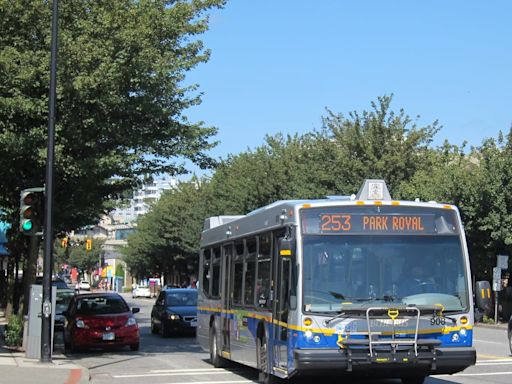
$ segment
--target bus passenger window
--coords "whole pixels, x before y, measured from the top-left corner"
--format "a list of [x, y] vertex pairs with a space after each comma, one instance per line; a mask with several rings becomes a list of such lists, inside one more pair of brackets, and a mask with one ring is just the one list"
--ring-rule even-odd
[[201, 284], [203, 292], [208, 296], [209, 296], [210, 279], [210, 261], [211, 263], [210, 255], [210, 251], [211, 250], [207, 249], [203, 251], [203, 271], [202, 282]]
[[256, 239], [255, 238], [247, 240], [246, 245], [245, 265], [244, 282], [244, 305], [254, 305], [255, 282], [256, 262]]
[[221, 248], [218, 247], [214, 248], [212, 254], [213, 254], [212, 267], [213, 276], [212, 277], [212, 289], [211, 296], [214, 297], [219, 297], [220, 279], [220, 261], [221, 263], [220, 254], [220, 249]]
[[257, 272], [256, 293], [256, 299], [259, 307], [270, 307], [270, 297], [269, 297], [271, 281], [270, 259], [271, 253], [270, 233], [259, 237], [258, 266]]

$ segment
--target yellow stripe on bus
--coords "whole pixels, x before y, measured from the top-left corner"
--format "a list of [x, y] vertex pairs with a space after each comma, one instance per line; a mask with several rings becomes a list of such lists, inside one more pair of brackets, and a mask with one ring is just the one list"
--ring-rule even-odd
[[[254, 313], [249, 313], [244, 315], [244, 316], [260, 320], [264, 320], [291, 330], [303, 332], [308, 331], [315, 333], [321, 333], [327, 336], [331, 336], [336, 332], [334, 329], [316, 328], [303, 327], [299, 325], [286, 323], [275, 319], [272, 320], [271, 316], [262, 315]], [[447, 334], [460, 331], [461, 329], [472, 330], [474, 326], [467, 325], [463, 326], [459, 326], [431, 329], [419, 330], [418, 333], [422, 335], [440, 333]], [[198, 310], [210, 312], [235, 314], [238, 311], [232, 310], [223, 310], [216, 308], [198, 307]], [[402, 329], [394, 332], [396, 334], [413, 334], [417, 331], [414, 329]], [[392, 335], [393, 331], [383, 331], [382, 335]]]

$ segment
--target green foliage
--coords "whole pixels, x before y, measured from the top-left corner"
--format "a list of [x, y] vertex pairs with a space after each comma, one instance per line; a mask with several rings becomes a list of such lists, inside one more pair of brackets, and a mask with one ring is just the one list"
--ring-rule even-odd
[[23, 318], [21, 314], [19, 315], [13, 315], [9, 318], [7, 326], [5, 328], [4, 337], [6, 345], [11, 346], [21, 346], [23, 339]]
[[[184, 172], [183, 159], [187, 159], [203, 168], [212, 166], [214, 162], [205, 152], [215, 144], [210, 141], [217, 129], [188, 121], [182, 111], [201, 102], [195, 85], [184, 85], [185, 74], [199, 64], [208, 61], [209, 54], [197, 37], [209, 28], [205, 13], [210, 9], [223, 6], [224, 0], [170, 1], [166, 0], [146, 1], [129, 0], [94, 2], [87, 0], [77, 0], [59, 4], [59, 23], [56, 144], [55, 149], [55, 228], [57, 232], [78, 228], [96, 221], [101, 214], [111, 208], [110, 202], [137, 184], [147, 175], [165, 172], [172, 173]], [[45, 176], [48, 112], [51, 2], [30, 0], [21, 2], [0, 2], [0, 134], [0, 206], [8, 210], [15, 229], [19, 192], [22, 188], [44, 185]]]
[[124, 268], [122, 264], [118, 264], [116, 265], [115, 276], [124, 278], [124, 274], [125, 274]]
[[198, 179], [190, 182], [180, 183], [177, 189], [166, 192], [154, 206], [151, 211], [139, 219], [137, 223], [137, 231], [128, 238], [128, 247], [123, 250], [125, 255], [124, 259], [133, 275], [140, 277], [150, 276], [171, 271], [175, 266], [184, 269], [189, 265], [193, 267], [197, 265], [196, 253], [199, 246], [199, 235], [206, 212], [206, 203], [203, 199], [201, 183]]
[[90, 272], [98, 265], [100, 260], [104, 257], [103, 243], [106, 241], [102, 239], [93, 239], [92, 244], [92, 248], [90, 251], [86, 251], [85, 246], [85, 241], [81, 240], [72, 239], [68, 241], [68, 247], [62, 249], [60, 240], [57, 240], [54, 244], [54, 259], [57, 265], [68, 264], [72, 267], [76, 267], [81, 270]]

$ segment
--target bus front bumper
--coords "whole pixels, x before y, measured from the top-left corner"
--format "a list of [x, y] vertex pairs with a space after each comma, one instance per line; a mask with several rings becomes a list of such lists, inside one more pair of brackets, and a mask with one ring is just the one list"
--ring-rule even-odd
[[471, 347], [456, 347], [444, 348], [435, 348], [435, 353], [420, 351], [417, 357], [411, 357], [410, 353], [398, 351], [394, 353], [381, 353], [373, 358], [369, 357], [368, 351], [357, 352], [352, 349], [350, 357], [346, 349], [303, 349], [294, 351], [295, 370], [300, 374], [308, 374], [320, 372], [337, 372], [344, 371], [348, 373], [358, 373], [367, 374], [374, 371], [387, 376], [386, 371], [389, 371], [389, 376], [394, 377], [411, 374], [419, 375], [452, 374], [463, 370], [476, 363], [476, 350]]

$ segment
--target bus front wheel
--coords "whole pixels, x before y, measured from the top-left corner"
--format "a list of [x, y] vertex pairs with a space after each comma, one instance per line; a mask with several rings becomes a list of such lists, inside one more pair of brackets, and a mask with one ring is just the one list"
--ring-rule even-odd
[[274, 384], [277, 382], [277, 378], [268, 372], [268, 346], [267, 342], [266, 337], [258, 338], [257, 347], [257, 365], [259, 373], [258, 381], [263, 384]]
[[218, 350], [217, 335], [216, 330], [214, 326], [213, 325], [210, 329], [210, 349], [209, 347], [210, 355], [210, 361], [215, 368], [221, 368], [225, 366], [225, 361], [220, 355]]

